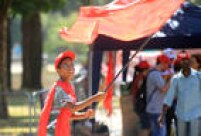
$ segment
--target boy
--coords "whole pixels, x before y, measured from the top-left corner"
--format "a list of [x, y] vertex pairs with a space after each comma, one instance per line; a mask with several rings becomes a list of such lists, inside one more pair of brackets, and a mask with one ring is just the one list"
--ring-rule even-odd
[[102, 100], [104, 98], [105, 94], [106, 93], [99, 93], [81, 102], [76, 102], [76, 98], [75, 93], [72, 86], [70, 82], [72, 80], [75, 71], [73, 61], [74, 63], [75, 56], [74, 52], [68, 50], [62, 53], [58, 56], [56, 57], [54, 65], [57, 72], [60, 78], [59, 80], [55, 82], [47, 97], [44, 107], [42, 111], [39, 123], [38, 136], [70, 136], [70, 120], [75, 119], [85, 119], [90, 118], [94, 116], [94, 112], [91, 110], [85, 111], [87, 112], [77, 113], [77, 111], [81, 110], [89, 106], [94, 102], [98, 102]]

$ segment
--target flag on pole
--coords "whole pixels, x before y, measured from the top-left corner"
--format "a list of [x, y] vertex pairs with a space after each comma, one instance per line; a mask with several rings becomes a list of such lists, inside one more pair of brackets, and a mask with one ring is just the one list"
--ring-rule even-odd
[[78, 17], [76, 21], [71, 28], [62, 28], [60, 32], [60, 36], [65, 40], [71, 42], [78, 42], [82, 43], [91, 44], [97, 38], [99, 34], [101, 34], [120, 40], [125, 41], [129, 41], [149, 36], [157, 32], [167, 21], [180, 6], [185, 0], [115, 0], [107, 5], [101, 6], [95, 6], [81, 7], [79, 13]]

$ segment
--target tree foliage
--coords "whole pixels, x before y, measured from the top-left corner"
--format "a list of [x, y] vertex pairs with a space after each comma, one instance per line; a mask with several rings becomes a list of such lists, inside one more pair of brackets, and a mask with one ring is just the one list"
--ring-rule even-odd
[[22, 88], [33, 89], [39, 89], [42, 87], [41, 84], [41, 80], [42, 60], [42, 33], [41, 18], [40, 16], [41, 12], [46, 12], [52, 10], [60, 9], [65, 3], [67, 1], [63, 0], [26, 0], [28, 1], [20, 0], [14, 0], [11, 6], [12, 12], [13, 13], [22, 15], [22, 31], [23, 37], [22, 35], [23, 55], [23, 69]]
[[106, 4], [112, 0], [106, 0], [102, 1], [98, 0], [73, 0], [68, 0], [68, 2], [67, 2], [62, 10], [58, 11], [51, 12], [46, 14], [46, 13], [42, 15], [43, 34], [44, 36], [44, 50], [51, 58], [51, 60], [53, 60], [56, 54], [62, 50], [66, 49], [70, 49], [74, 50], [78, 55], [79, 53], [78, 60], [84, 63], [85, 63], [86, 57], [87, 57], [88, 45], [79, 44], [71, 43], [61, 40], [58, 34], [59, 29], [65, 26], [67, 27], [71, 27], [76, 20], [79, 11], [79, 7], [83, 5], [101, 5]]
[[201, 5], [201, 0], [192, 0], [192, 2], [198, 5]]
[[[49, 55], [49, 59], [51, 62], [53, 61], [55, 56], [60, 52], [66, 49], [70, 49], [76, 52], [76, 54], [80, 54], [78, 56], [78, 61], [80, 61], [84, 63], [84, 61], [86, 58], [86, 54], [88, 50], [88, 46], [87, 45], [71, 43], [67, 42], [63, 40], [59, 37], [58, 32], [61, 28], [65, 26], [69, 27], [72, 25], [76, 18], [77, 14], [75, 11], [68, 16], [63, 16], [59, 13], [43, 14], [42, 17], [43, 32], [44, 40], [44, 52], [48, 54]], [[58, 21], [53, 21], [56, 20]], [[55, 19], [52, 19], [53, 18]]]
[[36, 12], [47, 12], [51, 10], [54, 10], [62, 8], [66, 1], [67, 0], [14, 0], [12, 3], [12, 11], [15, 13], [19, 13], [23, 15], [29, 15]]

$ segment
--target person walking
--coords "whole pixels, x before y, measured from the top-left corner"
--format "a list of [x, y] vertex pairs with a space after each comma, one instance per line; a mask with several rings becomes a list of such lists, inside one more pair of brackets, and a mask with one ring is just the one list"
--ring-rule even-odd
[[163, 102], [167, 89], [168, 91], [169, 85], [169, 80], [165, 81], [162, 76], [161, 73], [161, 72], [166, 70], [169, 68], [170, 60], [166, 55], [162, 54], [163, 55], [159, 55], [157, 58], [156, 66], [153, 68], [152, 72], [148, 74], [147, 81], [147, 86], [146, 84], [147, 90], [146, 88], [147, 94], [147, 104], [146, 111], [148, 114], [149, 119], [151, 128], [151, 136], [165, 136], [166, 134], [166, 127], [165, 123], [164, 126], [160, 127], [158, 124], [158, 118], [160, 115], [162, 110]]
[[179, 73], [173, 76], [171, 80], [170, 87], [164, 100], [163, 105], [163, 109], [160, 116], [158, 120], [159, 121], [159, 125], [162, 127], [164, 123], [164, 118], [168, 108], [171, 106], [174, 99], [176, 96], [177, 100], [176, 112], [177, 120], [177, 130], [178, 136], [198, 136], [199, 134], [199, 117], [201, 117], [201, 100], [200, 102], [201, 96], [201, 73], [191, 68], [190, 61], [190, 56], [187, 52], [183, 52], [179, 54], [179, 55], [181, 66], [182, 67]]

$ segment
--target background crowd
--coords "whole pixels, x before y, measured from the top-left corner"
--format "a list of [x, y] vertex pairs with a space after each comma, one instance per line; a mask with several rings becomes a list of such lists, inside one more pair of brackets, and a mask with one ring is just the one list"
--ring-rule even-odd
[[201, 100], [201, 72], [200, 74], [201, 66], [201, 54], [191, 54], [187, 51], [184, 50], [177, 52], [170, 48], [163, 50], [162, 54], [157, 56], [155, 65], [151, 66], [148, 61], [144, 60], [140, 61], [136, 66], [132, 84], [131, 85], [131, 91], [133, 98], [133, 102], [134, 112], [138, 115], [140, 119], [141, 129], [140, 135], [163, 136], [169, 136], [173, 134], [180, 136], [198, 136], [199, 134], [201, 111]]

